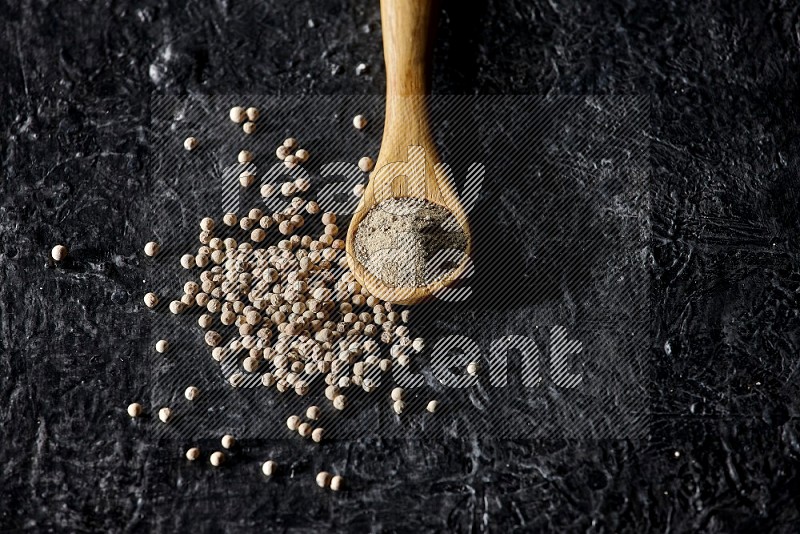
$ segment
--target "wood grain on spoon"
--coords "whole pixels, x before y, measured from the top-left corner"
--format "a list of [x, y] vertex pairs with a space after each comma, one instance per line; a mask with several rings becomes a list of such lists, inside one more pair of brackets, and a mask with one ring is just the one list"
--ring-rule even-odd
[[[449, 180], [440, 171], [437, 165], [440, 161], [431, 133], [426, 97], [429, 92], [431, 56], [438, 4], [437, 0], [381, 0], [381, 15], [387, 84], [385, 122], [381, 149], [373, 172], [348, 230], [346, 244], [349, 265], [357, 280], [374, 295], [383, 300], [405, 304], [413, 304], [429, 297], [457, 279], [467, 266], [472, 241], [466, 214]], [[466, 235], [465, 255], [459, 265], [439, 280], [427, 286], [414, 288], [399, 288], [388, 286], [362, 266], [355, 254], [355, 234], [358, 226], [370, 209], [384, 200], [403, 197], [420, 198], [446, 207], [454, 216]]]

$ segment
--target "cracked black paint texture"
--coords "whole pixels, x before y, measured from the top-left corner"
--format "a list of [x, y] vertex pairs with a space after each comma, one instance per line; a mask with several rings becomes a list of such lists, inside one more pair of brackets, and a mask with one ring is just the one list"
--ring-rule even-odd
[[[356, 1], [62, 1], [0, 0], [0, 431], [0, 531], [245, 531], [268, 528], [291, 531], [671, 531], [796, 531], [800, 526], [800, 441], [798, 374], [799, 288], [798, 68], [800, 64], [800, 7], [791, 1], [610, 2], [445, 1], [434, 58], [434, 90], [441, 94], [651, 94], [653, 267], [652, 432], [648, 440], [607, 442], [455, 440], [427, 443], [380, 440], [331, 443], [322, 448], [290, 442], [243, 442], [225, 470], [183, 462], [181, 444], [149, 441], [144, 421], [132, 421], [123, 414], [128, 401], [143, 400], [148, 368], [133, 348], [146, 331], [142, 319], [142, 247], [150, 226], [147, 105], [151, 93], [371, 94], [384, 91], [378, 2]], [[349, 491], [319, 493], [306, 479], [330, 465], [346, 472]], [[265, 480], [256, 463], [269, 456], [279, 461], [286, 476]], [[55, 243], [69, 243], [72, 257], [57, 269], [47, 257]]]

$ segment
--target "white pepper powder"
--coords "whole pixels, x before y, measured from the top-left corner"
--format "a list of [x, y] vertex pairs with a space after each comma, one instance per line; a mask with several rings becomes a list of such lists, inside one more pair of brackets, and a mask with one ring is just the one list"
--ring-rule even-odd
[[355, 235], [355, 250], [357, 259], [372, 274], [391, 287], [421, 287], [439, 279], [448, 272], [430, 272], [428, 262], [435, 255], [442, 250], [455, 251], [460, 264], [466, 245], [466, 235], [452, 214], [444, 207], [421, 199], [409, 198], [387, 199], [371, 209], [359, 225]]

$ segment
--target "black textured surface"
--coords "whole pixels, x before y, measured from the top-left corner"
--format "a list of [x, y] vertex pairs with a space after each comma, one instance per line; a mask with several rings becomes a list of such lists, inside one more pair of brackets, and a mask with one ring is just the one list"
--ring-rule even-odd
[[[244, 443], [227, 469], [215, 471], [178, 460], [178, 444], [151, 442], [141, 425], [124, 416], [124, 407], [145, 390], [146, 368], [133, 349], [144, 328], [141, 319], [141, 244], [149, 229], [147, 104], [150, 92], [381, 93], [383, 87], [378, 10], [375, 2], [117, 2], [4, 1], [0, 7], [0, 150], [3, 176], [0, 191], [0, 530], [121, 531], [171, 532], [196, 526], [208, 531], [286, 530], [629, 531], [796, 531], [799, 527], [798, 322], [798, 110], [797, 72], [800, 65], [800, 13], [792, 2], [522, 2], [449, 3], [441, 20], [434, 86], [441, 93], [643, 93], [652, 95], [654, 211], [653, 426], [651, 439], [639, 442], [366, 441], [334, 443], [319, 452], [305, 444]], [[295, 469], [299, 478], [332, 465], [348, 473], [349, 492], [322, 494], [286, 476], [267, 481], [249, 464], [268, 455]], [[56, 270], [46, 258], [55, 243], [70, 243], [73, 258]], [[355, 65], [369, 64], [367, 74], [355, 76]]]

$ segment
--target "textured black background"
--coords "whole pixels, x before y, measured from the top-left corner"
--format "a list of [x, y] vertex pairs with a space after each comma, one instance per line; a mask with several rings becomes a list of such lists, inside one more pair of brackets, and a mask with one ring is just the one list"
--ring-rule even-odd
[[[133, 348], [144, 333], [141, 317], [141, 244], [150, 227], [147, 110], [150, 92], [336, 93], [381, 93], [384, 85], [377, 2], [359, 1], [226, 1], [114, 2], [0, 1], [0, 150], [3, 176], [0, 192], [0, 530], [137, 531], [215, 530], [373, 530], [754, 531], [792, 532], [800, 528], [800, 437], [798, 433], [798, 236], [798, 65], [800, 58], [800, 8], [790, 1], [644, 2], [450, 2], [443, 10], [433, 86], [440, 93], [600, 94], [641, 93], [652, 95], [654, 211], [653, 425], [651, 439], [638, 442], [365, 441], [333, 443], [321, 450], [297, 442], [245, 443], [226, 470], [181, 462], [179, 444], [152, 442], [142, 426], [123, 415], [128, 401], [144, 391], [148, 369]], [[316, 491], [307, 481], [316, 470], [333, 465], [347, 473], [350, 490], [337, 494]], [[256, 461], [270, 455], [296, 473], [268, 481], [259, 473]], [[70, 243], [73, 260], [55, 270], [46, 258], [55, 243]], [[367, 74], [355, 76], [355, 65], [369, 64]]]

